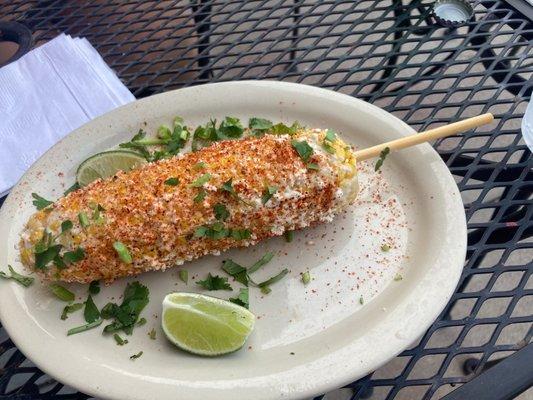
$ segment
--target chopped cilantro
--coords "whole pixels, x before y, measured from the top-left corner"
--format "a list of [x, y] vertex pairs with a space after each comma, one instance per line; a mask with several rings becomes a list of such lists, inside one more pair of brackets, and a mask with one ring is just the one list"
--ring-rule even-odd
[[92, 218], [97, 224], [102, 224], [104, 221], [104, 217], [100, 213], [106, 210], [99, 204], [92, 204], [89, 206], [93, 209], [93, 213]]
[[398, 273], [398, 275], [397, 273], [394, 277], [394, 281], [401, 281], [403, 279], [402, 275]]
[[68, 302], [74, 301], [75, 297], [74, 293], [73, 293], [64, 287], [58, 284], [54, 283], [49, 285], [49, 287], [53, 294], [59, 299], [63, 301]]
[[177, 186], [179, 183], [179, 179], [174, 177], [172, 177], [164, 181], [164, 184], [171, 186]]
[[214, 277], [210, 272], [206, 278], [206, 279], [196, 282], [200, 286], [210, 291], [219, 290], [232, 290], [232, 289], [228, 282], [227, 278], [216, 275]]
[[247, 229], [231, 229], [230, 234], [233, 239], [238, 240], [243, 240], [251, 238], [251, 232]]
[[99, 319], [95, 321], [91, 323], [90, 323], [77, 327], [71, 329], [67, 332], [67, 336], [80, 333], [94, 328], [97, 327], [103, 323], [102, 319]]
[[38, 193], [33, 193], [31, 194], [34, 199], [32, 203], [36, 208], [37, 210], [41, 210], [53, 204], [53, 202], [45, 199], [37, 194]]
[[83, 260], [85, 258], [85, 254], [84, 250], [80, 247], [79, 247], [74, 251], [65, 252], [63, 256], [63, 261], [66, 265]]
[[253, 117], [249, 119], [249, 127], [253, 134], [256, 135], [260, 135], [271, 129], [273, 127], [273, 123], [271, 121], [261, 118]]
[[204, 174], [191, 183], [191, 186], [196, 187], [201, 187], [211, 179], [211, 175], [209, 173], [205, 173], [207, 174]]
[[125, 340], [120, 337], [116, 332], [113, 336], [113, 337], [117, 344], [118, 345], [122, 346], [128, 343], [128, 340]]
[[232, 183], [232, 179], [227, 180], [229, 181], [224, 182], [221, 188], [224, 191], [228, 192], [233, 195], [235, 196], [237, 195], [233, 187]]
[[200, 189], [198, 192], [198, 194], [194, 197], [193, 201], [197, 203], [200, 202], [202, 202], [205, 198], [207, 193], [204, 189]]
[[302, 272], [301, 277], [302, 281], [304, 285], [306, 285], [310, 282], [311, 278], [309, 271], [307, 271], [303, 273]]
[[6, 272], [0, 271], [0, 278], [6, 279], [10, 279], [15, 281], [21, 285], [25, 287], [27, 287], [31, 286], [34, 281], [34, 278], [25, 276], [18, 273], [10, 266], [12, 265], [8, 265], [8, 268], [10, 272], [10, 276]]
[[308, 163], [309, 159], [310, 159], [314, 152], [312, 147], [305, 141], [302, 141], [292, 140], [291, 145], [292, 143], [292, 146], [297, 152], [301, 158], [305, 163]]
[[319, 170], [319, 165], [315, 163], [307, 163], [306, 165], [309, 170]]
[[216, 219], [219, 220], [224, 221], [228, 219], [230, 215], [230, 214], [225, 205], [218, 203], [216, 204], [215, 204], [213, 208], [215, 216]]
[[201, 227], [196, 228], [195, 233], [194, 231], [193, 237], [197, 238], [204, 237], [206, 236], [209, 228], [208, 228], [204, 226], [199, 226]]
[[247, 288], [240, 288], [240, 290], [238, 296], [234, 298], [229, 298], [229, 302], [230, 301], [247, 309], [249, 308], [249, 289]]
[[267, 186], [264, 190], [262, 196], [262, 203], [263, 205], [267, 203], [277, 191], [278, 190], [277, 186]]
[[282, 123], [278, 123], [278, 124], [272, 126], [270, 130], [273, 134], [284, 135], [284, 134], [291, 135], [291, 136], [297, 133], [301, 128], [301, 127], [298, 122], [294, 122], [290, 127]]
[[139, 319], [140, 314], [148, 303], [149, 291], [147, 287], [136, 281], [127, 285], [124, 293], [123, 300], [120, 306], [112, 303], [107, 304], [102, 310], [102, 314], [103, 318], [114, 318], [114, 322], [108, 325], [104, 328], [104, 332], [108, 333], [122, 330], [129, 335], [133, 332], [133, 329]]
[[67, 220], [63, 222], [62, 221], [61, 228], [61, 233], [64, 233], [72, 229], [73, 225], [72, 221], [68, 220]]
[[95, 295], [99, 293], [100, 291], [99, 281], [94, 281], [90, 283], [88, 291], [90, 292], [88, 293]]
[[184, 282], [187, 286], [188, 282], [188, 271], [184, 269], [180, 269], [179, 272], [179, 276], [180, 280]]
[[206, 167], [206, 163], [204, 162], [199, 162], [193, 165], [193, 169], [198, 170], [202, 169]]
[[239, 119], [234, 117], [229, 117], [227, 116], [216, 131], [217, 137], [219, 140], [232, 139], [236, 139], [241, 137], [244, 131], [244, 128], [241, 123]]
[[364, 304], [364, 300], [362, 294], [359, 299], [359, 302], [362, 306]]
[[131, 356], [130, 357], [131, 360], [134, 360], [139, 358], [143, 355], [143, 351], [140, 351], [140, 352]]
[[100, 313], [93, 300], [91, 295], [89, 294], [87, 299], [85, 303], [84, 314], [85, 321], [88, 323], [92, 323], [93, 322], [100, 319]]
[[333, 131], [328, 129], [325, 136], [322, 146], [326, 151], [332, 154], [336, 153], [335, 152], [335, 150], [332, 145], [333, 143], [336, 139], [336, 135]]
[[381, 247], [381, 251], [386, 252], [388, 252], [390, 249], [391, 248], [390, 245], [386, 244], [383, 244]]
[[78, 217], [80, 224], [82, 228], [87, 228], [85, 227], [89, 226], [89, 220], [87, 214], [84, 212], [80, 212], [78, 215]]
[[192, 145], [192, 150], [196, 151], [204, 147], [211, 145], [214, 141], [218, 140], [216, 125], [216, 120], [212, 120], [204, 126], [198, 126], [194, 132], [193, 136]]
[[129, 252], [128, 248], [122, 242], [118, 241], [117, 241], [115, 242], [114, 242], [113, 246], [121, 260], [122, 261], [127, 264], [131, 264], [133, 261], [131, 254]]
[[44, 269], [51, 262], [60, 260], [59, 253], [63, 246], [61, 245], [52, 245], [51, 243], [53, 239], [50, 234], [45, 234], [39, 243], [35, 247], [35, 268], [40, 269]]
[[290, 231], [288, 230], [284, 232], [284, 235], [286, 242], [292, 242], [294, 239], [294, 231]]
[[141, 326], [145, 325], [147, 322], [147, 320], [143, 317], [144, 318], [140, 318], [138, 322], [137, 321], [136, 326], [140, 327]]
[[148, 332], [148, 336], [149, 336], [151, 340], [156, 340], [156, 331], [153, 327], [149, 333]]
[[274, 252], [268, 252], [251, 266], [248, 269], [248, 273], [250, 274], [255, 272], [261, 268], [263, 266], [270, 262], [274, 256]]
[[387, 156], [390, 152], [390, 148], [389, 147], [385, 147], [381, 152], [378, 160], [375, 165], [375, 171], [377, 171], [382, 167], [383, 163]]
[[246, 286], [248, 286], [248, 277], [246, 268], [243, 267], [232, 260], [228, 259], [223, 261], [222, 269], [236, 280]]
[[83, 303], [76, 303], [65, 306], [64, 308], [61, 315], [61, 320], [65, 320], [68, 318], [68, 314], [75, 312], [83, 308]]

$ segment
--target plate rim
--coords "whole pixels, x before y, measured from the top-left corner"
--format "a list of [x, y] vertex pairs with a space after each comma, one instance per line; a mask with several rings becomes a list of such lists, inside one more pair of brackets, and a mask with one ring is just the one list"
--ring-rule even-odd
[[[327, 97], [354, 103], [358, 108], [365, 107], [380, 116], [393, 120], [402, 126], [404, 132], [415, 132], [411, 127], [392, 114], [360, 99], [334, 91], [303, 84], [270, 80], [244, 80], [212, 83], [191, 86], [161, 93], [137, 100], [117, 108], [81, 126], [68, 134], [46, 152], [33, 164], [12, 189], [0, 210], [0, 221], [8, 219], [5, 211], [13, 200], [12, 195], [27, 176], [31, 174], [40, 160], [44, 158], [57, 146], [69, 137], [98, 121], [104, 120], [112, 114], [150, 102], [157, 97], [171, 96], [177, 92], [193, 91], [203, 87], [203, 91], [216, 86], [266, 86], [271, 88], [276, 85], [281, 89], [293, 89], [305, 94], [321, 94]], [[455, 276], [446, 286], [441, 288], [439, 307], [432, 307], [431, 311], [426, 312], [422, 321], [413, 332], [413, 342], [426, 331], [441, 313], [448, 303], [454, 292], [461, 275], [467, 250], [467, 229], [464, 208], [458, 188], [448, 168], [434, 148], [427, 143], [419, 146], [425, 149], [426, 153], [434, 158], [438, 165], [438, 172], [443, 173], [447, 182], [446, 188], [452, 192], [447, 193], [449, 200], [454, 206], [456, 228], [461, 228], [455, 239], [457, 247], [454, 260], [458, 265], [454, 268]], [[123, 389], [103, 387], [94, 385], [83, 376], [70, 373], [68, 366], [54, 365], [46, 362], [46, 358], [39, 355], [39, 346], [34, 345], [22, 335], [16, 335], [13, 319], [7, 315], [11, 312], [0, 306], [0, 320], [7, 333], [16, 346], [24, 355], [33, 354], [28, 359], [32, 360], [39, 369], [61, 382], [89, 395], [112, 399], [140, 399], [139, 393], [133, 396], [127, 385], [121, 385]], [[273, 388], [278, 397], [282, 396], [288, 399], [302, 399], [337, 388], [361, 378], [365, 373], [357, 374], [344, 372], [320, 383], [315, 381], [305, 388], [300, 385], [298, 391], [289, 393]], [[374, 371], [410, 346], [403, 341], [397, 340], [388, 344], [389, 351], [383, 352], [370, 363], [370, 370]], [[7, 228], [3, 227], [0, 231], [0, 237], [5, 235]], [[6, 291], [0, 291], [0, 301], [4, 295]], [[253, 396], [259, 399], [275, 397]], [[390, 348], [395, 348], [391, 353]], [[222, 393], [219, 398], [224, 398]], [[313, 360], [309, 364], [317, 361]]]

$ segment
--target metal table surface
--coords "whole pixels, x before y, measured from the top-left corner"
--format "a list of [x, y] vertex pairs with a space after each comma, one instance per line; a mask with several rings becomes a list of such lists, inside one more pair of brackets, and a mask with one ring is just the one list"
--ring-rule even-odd
[[[460, 28], [446, 28], [433, 24], [429, 12], [432, 1], [329, 1], [155, 1], [103, 0], [70, 2], [49, 0], [0, 0], [0, 21], [19, 22], [30, 29], [18, 28], [21, 46], [29, 47], [44, 43], [61, 32], [87, 37], [137, 98], [201, 83], [242, 79], [276, 79], [320, 86], [354, 96], [386, 109], [418, 130], [485, 112], [493, 112], [497, 120], [492, 125], [434, 143], [437, 150], [448, 165], [462, 193], [468, 224], [468, 252], [462, 277], [452, 300], [431, 328], [413, 346], [374, 373], [334, 393], [326, 394], [327, 399], [438, 399], [528, 344], [532, 336], [533, 283], [532, 158], [520, 135], [520, 122], [533, 89], [533, 23], [505, 1], [474, 1], [475, 18]], [[89, 397], [54, 381], [40, 371], [16, 349], [4, 331], [0, 331], [0, 399], [84, 399]]]

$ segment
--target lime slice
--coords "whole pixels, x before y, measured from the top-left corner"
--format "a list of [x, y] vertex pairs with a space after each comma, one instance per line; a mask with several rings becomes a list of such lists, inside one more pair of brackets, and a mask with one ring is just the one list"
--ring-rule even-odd
[[99, 178], [107, 178], [113, 176], [118, 170], [129, 171], [146, 162], [145, 158], [134, 152], [122, 150], [114, 150], [99, 153], [92, 156], [81, 163], [76, 173], [76, 178], [79, 185], [84, 186]]
[[162, 327], [168, 339], [178, 347], [192, 353], [207, 356], [215, 356], [233, 352], [241, 348], [253, 329], [255, 317], [252, 313], [243, 307], [225, 300], [199, 294], [189, 293], [172, 293], [167, 295], [163, 301], [163, 310]]

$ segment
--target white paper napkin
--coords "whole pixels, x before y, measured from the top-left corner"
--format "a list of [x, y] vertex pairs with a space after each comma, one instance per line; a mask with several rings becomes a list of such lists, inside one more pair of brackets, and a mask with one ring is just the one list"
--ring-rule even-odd
[[18, 60], [0, 69], [0, 196], [5, 195], [34, 161], [54, 144], [68, 133], [94, 118], [135, 99], [90, 43], [85, 38], [74, 38], [63, 34], [33, 50]]

